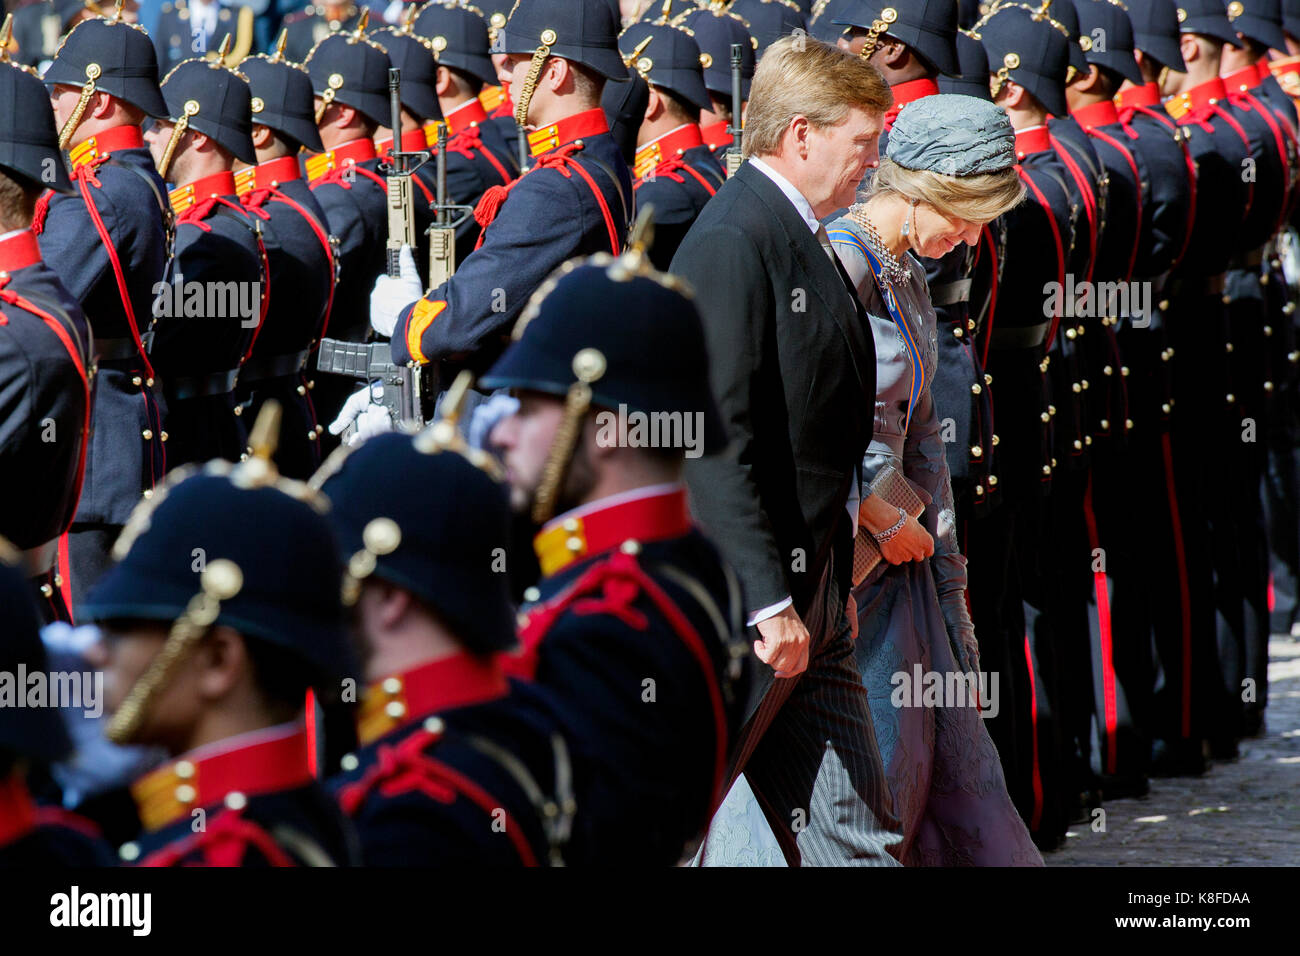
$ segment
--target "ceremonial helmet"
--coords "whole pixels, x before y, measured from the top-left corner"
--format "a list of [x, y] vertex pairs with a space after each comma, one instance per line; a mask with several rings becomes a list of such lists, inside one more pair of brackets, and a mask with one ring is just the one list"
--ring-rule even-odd
[[912, 50], [936, 72], [951, 75], [959, 70], [955, 48], [958, 10], [955, 0], [920, 0], [910, 3], [901, 3], [894, 0], [858, 0], [834, 18], [836, 24], [860, 28], [868, 32], [867, 42], [862, 51], [862, 57], [870, 58], [885, 35], [894, 38]]
[[280, 407], [270, 401], [260, 414], [250, 437], [253, 454], [239, 465], [219, 460], [177, 469], [135, 509], [113, 548], [114, 565], [97, 582], [77, 612], [84, 621], [142, 620], [164, 622], [171, 627], [166, 642], [155, 661], [128, 694], [106, 732], [116, 742], [129, 742], [138, 730], [153, 699], [169, 682], [172, 668], [215, 626], [226, 625], [245, 637], [273, 645], [299, 661], [308, 683], [327, 689], [331, 680], [353, 676], [354, 663], [343, 623], [342, 574], [337, 542], [327, 519], [328, 499], [305, 484], [280, 477], [271, 460], [279, 429]]
[[[457, 5], [430, 0], [418, 8], [414, 22], [414, 32], [431, 43], [439, 64], [477, 77], [488, 85], [495, 85], [499, 82], [490, 57], [491, 44], [488, 27], [482, 11], [476, 7], [462, 3]], [[498, 14], [503, 26], [505, 21], [504, 15]]]
[[629, 70], [634, 71], [650, 84], [679, 95], [688, 102], [704, 110], [710, 109], [712, 104], [703, 77], [703, 53], [687, 28], [676, 27], [663, 20], [651, 23], [640, 21], [629, 26], [619, 38], [619, 46]]
[[1031, 9], [1020, 5], [1003, 5], [978, 22], [975, 31], [983, 43], [993, 78], [991, 91], [994, 101], [1006, 80], [1014, 81], [1034, 96], [1048, 112], [1056, 116], [1066, 116], [1068, 112], [1064, 91], [1069, 64], [1070, 43], [1065, 32]]
[[238, 159], [253, 165], [257, 160], [251, 136], [255, 105], [259, 113], [265, 105], [260, 99], [254, 104], [248, 81], [224, 64], [231, 39], [227, 34], [216, 59], [192, 58], [177, 64], [163, 80], [162, 91], [170, 118], [174, 125], [159, 166], [159, 174], [165, 177], [181, 137], [188, 128], [205, 134]]
[[61, 147], [66, 149], [74, 134], [91, 96], [96, 92], [104, 92], [133, 105], [154, 118], [167, 116], [167, 108], [158, 83], [158, 62], [153, 44], [144, 28], [121, 20], [120, 2], [111, 17], [87, 19], [77, 24], [61, 41], [43, 79], [46, 86], [62, 84], [81, 88], [81, 96], [77, 107], [61, 129], [59, 138]]
[[59, 192], [69, 193], [72, 189], [59, 148], [59, 141], [49, 97], [39, 77], [20, 66], [0, 60], [0, 113], [9, 119], [0, 129], [0, 168], [8, 175], [20, 176], [39, 186], [52, 188]]
[[471, 652], [485, 654], [515, 646], [515, 620], [505, 559], [511, 545], [511, 511], [507, 492], [500, 480], [500, 467], [491, 456], [468, 447], [457, 431], [457, 418], [471, 375], [465, 371], [441, 403], [442, 418], [416, 435], [389, 433], [335, 452], [311, 481], [331, 499], [330, 520], [336, 532], [345, 566], [344, 603], [356, 602], [361, 582], [372, 577], [400, 587], [425, 601], [447, 624], [454, 636]]
[[549, 0], [518, 0], [493, 46], [493, 52], [520, 55], [531, 55], [532, 61], [522, 91], [515, 104], [515, 117], [521, 127], [526, 124], [533, 91], [546, 61], [553, 55], [587, 67], [608, 79], [623, 80], [627, 73], [618, 49], [618, 22], [607, 0], [566, 0], [561, 5]]
[[708, 360], [703, 330], [689, 287], [681, 279], [652, 270], [646, 255], [652, 211], [646, 209], [639, 216], [627, 252], [618, 257], [602, 254], [565, 263], [540, 286], [520, 317], [513, 334], [514, 341], [481, 382], [485, 389], [511, 388], [546, 393], [565, 400], [565, 418], [550, 451], [533, 510], [533, 520], [542, 525], [553, 516], [556, 502], [581, 431], [582, 421], [590, 408], [625, 409], [651, 416], [658, 414], [701, 415], [704, 455], [717, 452], [727, 444], [725, 428], [709, 387]]
[[756, 66], [757, 42], [742, 19], [729, 13], [721, 4], [714, 3], [706, 7], [689, 10], [674, 16], [671, 22], [690, 31], [700, 49], [705, 86], [708, 91], [729, 101], [732, 93], [731, 48], [738, 43], [741, 47], [742, 98], [747, 100]]
[[315, 121], [314, 95], [310, 76], [302, 66], [288, 61], [283, 55], [288, 31], [282, 31], [272, 53], [250, 56], [240, 63], [239, 70], [247, 79], [252, 96], [251, 107], [261, 103], [261, 109], [254, 110], [253, 123], [265, 125], [311, 151], [320, 153], [324, 150]]
[[364, 36], [370, 11], [364, 9], [356, 28], [350, 32], [333, 34], [323, 39], [311, 50], [304, 64], [310, 75], [315, 95], [321, 98], [315, 117], [318, 123], [331, 103], [337, 102], [354, 108], [376, 125], [387, 126], [391, 121], [388, 91], [388, 73], [391, 63], [386, 48]]
[[757, 54], [761, 57], [762, 52], [773, 43], [785, 36], [807, 29], [807, 21], [802, 10], [790, 0], [733, 0], [728, 10], [745, 21], [750, 32], [757, 44]]

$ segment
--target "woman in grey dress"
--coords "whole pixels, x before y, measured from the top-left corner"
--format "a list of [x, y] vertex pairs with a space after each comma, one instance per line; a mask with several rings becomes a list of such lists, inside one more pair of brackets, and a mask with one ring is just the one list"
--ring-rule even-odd
[[[869, 695], [876, 737], [905, 836], [900, 859], [906, 865], [1041, 865], [1042, 860], [1008, 795], [998, 754], [983, 724], [980, 710], [997, 707], [997, 675], [981, 675], [974, 631], [966, 604], [966, 562], [956, 542], [954, 505], [941, 430], [942, 413], [934, 407], [929, 387], [938, 358], [936, 318], [919, 257], [940, 258], [962, 243], [975, 245], [984, 225], [1019, 202], [1024, 192], [1015, 165], [1014, 133], [1003, 110], [970, 96], [938, 95], [915, 101], [900, 113], [866, 199], [827, 228], [868, 314], [877, 352], [877, 388], [874, 436], [864, 461], [858, 526], [871, 534], [884, 559], [853, 588], [860, 627], [855, 650]], [[871, 488], [874, 479], [892, 467], [926, 506], [919, 520]]]
[[[1003, 110], [971, 96], [933, 95], [913, 102], [900, 112], [889, 135], [887, 154], [861, 202], [828, 226], [829, 236], [867, 311], [877, 353], [877, 389], [874, 437], [865, 457], [858, 515], [860, 528], [870, 532], [884, 560], [860, 580], [855, 559], [856, 655], [869, 696], [875, 733], [905, 837], [899, 859], [906, 865], [1042, 865], [1042, 859], [1009, 797], [997, 752], [983, 724], [979, 708], [997, 706], [995, 674], [981, 680], [975, 635], [965, 602], [966, 564], [956, 541], [953, 500], [941, 431], [942, 414], [934, 408], [929, 386], [938, 360], [936, 318], [919, 257], [940, 258], [962, 243], [975, 244], [984, 225], [1022, 200], [1012, 128]], [[780, 865], [781, 854], [742, 776], [716, 814], [700, 861], [707, 865]], [[925, 505], [920, 521], [872, 491], [872, 481], [889, 467]]]

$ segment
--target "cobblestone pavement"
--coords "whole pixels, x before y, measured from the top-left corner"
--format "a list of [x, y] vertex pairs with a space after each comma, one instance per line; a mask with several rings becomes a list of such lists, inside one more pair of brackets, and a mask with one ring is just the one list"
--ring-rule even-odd
[[1214, 764], [1205, 776], [1198, 778], [1153, 779], [1148, 797], [1106, 801], [1103, 831], [1096, 831], [1088, 824], [1073, 825], [1063, 850], [1045, 856], [1048, 866], [1173, 866], [1300, 865], [1300, 641], [1276, 635], [1270, 643], [1269, 701], [1266, 713], [1266, 736], [1241, 742], [1238, 760]]

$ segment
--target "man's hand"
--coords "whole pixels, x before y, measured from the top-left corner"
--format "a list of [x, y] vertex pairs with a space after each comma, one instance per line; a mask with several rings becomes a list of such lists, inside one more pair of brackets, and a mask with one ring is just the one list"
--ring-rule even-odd
[[796, 676], [807, 669], [811, 639], [809, 630], [791, 605], [772, 617], [761, 621], [756, 626], [761, 638], [754, 643], [754, 650], [759, 659], [773, 668], [777, 678], [787, 678]]
[[410, 246], [403, 245], [400, 255], [400, 277], [394, 278], [383, 274], [377, 278], [370, 297], [371, 327], [382, 336], [391, 337], [402, 312], [409, 305], [422, 297], [424, 292]]
[[350, 426], [355, 424], [356, 432], [345, 439], [347, 445], [352, 446], [374, 435], [393, 430], [392, 421], [388, 411], [382, 404], [375, 404], [382, 400], [384, 386], [377, 382], [363, 387], [348, 398], [339, 415], [329, 427], [330, 434], [340, 435]]

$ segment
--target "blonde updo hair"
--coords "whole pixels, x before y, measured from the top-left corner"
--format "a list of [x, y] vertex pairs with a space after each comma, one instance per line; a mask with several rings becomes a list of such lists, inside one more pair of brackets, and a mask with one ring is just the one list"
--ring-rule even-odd
[[990, 222], [1019, 204], [1024, 197], [1026, 190], [1015, 167], [1009, 167], [998, 172], [977, 174], [965, 177], [950, 176], [929, 170], [910, 170], [887, 158], [882, 158], [871, 183], [867, 198], [893, 193], [909, 201], [925, 202], [944, 216], [981, 224]]

